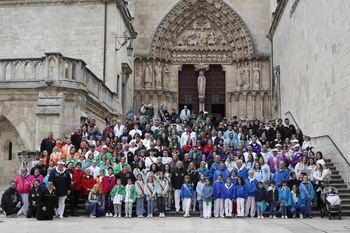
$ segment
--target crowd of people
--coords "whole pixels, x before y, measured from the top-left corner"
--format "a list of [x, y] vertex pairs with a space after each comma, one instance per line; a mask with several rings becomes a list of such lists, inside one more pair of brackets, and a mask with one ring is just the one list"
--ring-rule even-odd
[[[11, 183], [2, 198], [2, 207], [7, 216], [25, 215], [29, 218], [34, 216], [39, 220], [67, 217], [69, 212], [71, 216], [78, 216], [77, 211], [79, 200], [85, 200], [85, 208], [92, 219], [100, 216], [120, 218], [131, 218], [135, 207], [137, 217], [144, 218], [144, 211], [151, 219], [156, 211], [162, 219], [173, 207], [176, 212], [183, 211], [184, 217], [190, 217], [191, 212], [198, 210], [201, 218], [221, 217], [225, 218], [264, 217], [263, 213], [269, 207], [269, 218], [280, 218], [296, 217], [297, 213], [301, 218], [312, 217], [311, 206], [319, 203], [320, 189], [330, 184], [331, 172], [323, 159], [322, 152], [314, 153], [310, 138], [294, 127], [288, 119], [268, 120], [264, 118], [253, 120], [240, 120], [235, 115], [230, 123], [225, 117], [217, 126], [202, 112], [195, 116], [186, 106], [179, 115], [172, 109], [170, 115], [162, 104], [158, 112], [159, 118], [154, 118], [154, 112], [149, 114], [150, 105], [143, 105], [140, 109], [140, 119], [129, 120], [123, 125], [121, 120], [106, 121], [106, 127], [100, 131], [94, 119], [88, 117], [85, 124], [77, 128], [69, 137], [55, 138], [51, 132], [42, 141], [37, 165], [29, 170], [22, 168], [21, 173]], [[65, 207], [69, 201], [69, 210]]]

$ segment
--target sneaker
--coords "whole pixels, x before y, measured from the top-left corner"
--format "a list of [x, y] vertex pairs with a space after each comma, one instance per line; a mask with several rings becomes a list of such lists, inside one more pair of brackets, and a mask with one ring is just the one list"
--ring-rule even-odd
[[116, 214], [112, 217], [117, 218], [119, 216]]
[[244, 219], [246, 217], [243, 216], [240, 218]]
[[153, 214], [150, 214], [150, 217], [153, 218]]
[[113, 217], [113, 214], [111, 213], [109, 213], [109, 217]]
[[119, 213], [118, 218], [121, 218], [121, 214], [120, 215]]
[[301, 213], [300, 215], [300, 219], [303, 219], [303, 215]]
[[283, 219], [284, 219], [284, 216], [280, 217]]
[[277, 219], [277, 217], [275, 216], [272, 217], [275, 219]]
[[310, 214], [309, 218], [312, 219], [312, 216]]
[[316, 192], [320, 192], [321, 191], [321, 187], [319, 187], [316, 191]]
[[132, 218], [132, 215], [129, 215], [129, 218]]
[[202, 214], [201, 216], [200, 214], [200, 218], [203, 218]]
[[296, 218], [296, 213], [294, 213], [293, 216], [293, 218]]
[[283, 217], [286, 219], [288, 219], [288, 217], [286, 216]]
[[159, 218], [162, 218], [162, 213], [159, 213]]
[[185, 214], [186, 215], [183, 215], [184, 218], [188, 218], [189, 216]]
[[145, 216], [141, 215], [139, 216], [142, 218]]
[[179, 210], [174, 211], [177, 213], [179, 213]]
[[270, 219], [273, 217], [270, 215], [269, 218]]
[[264, 219], [263, 215], [262, 217], [261, 215], [261, 219]]
[[125, 214], [125, 218], [128, 218], [128, 216], [129, 215]]
[[59, 219], [63, 219], [63, 215], [59, 215]]
[[236, 218], [242, 218], [240, 216], [236, 216]]
[[260, 219], [262, 217], [259, 216], [256, 218]]
[[109, 217], [109, 213], [107, 213], [109, 212], [105, 213], [105, 217]]
[[90, 215], [90, 218], [96, 218], [96, 216], [94, 215]]
[[147, 218], [150, 218], [150, 214], [149, 215], [148, 213]]

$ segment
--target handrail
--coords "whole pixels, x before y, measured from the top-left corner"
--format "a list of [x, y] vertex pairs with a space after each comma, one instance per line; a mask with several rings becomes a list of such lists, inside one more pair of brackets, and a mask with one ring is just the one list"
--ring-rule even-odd
[[298, 129], [300, 129], [293, 115], [290, 111], [288, 111], [284, 114], [287, 115], [289, 113], [291, 116], [294, 122]]
[[309, 137], [312, 139], [324, 138], [328, 138], [332, 143], [342, 157], [345, 161], [350, 168], [350, 164], [349, 162], [345, 157], [344, 155], [336, 144], [330, 136], [331, 135], [319, 135], [321, 136]]
[[[331, 135], [321, 135], [319, 136], [309, 137], [312, 139], [324, 138], [328, 138], [332, 143], [337, 150], [341, 156], [345, 161], [350, 168], [350, 164], [349, 162], [345, 157], [344, 155], [336, 144], [330, 136]], [[289, 113], [291, 116], [294, 122], [298, 128], [299, 128], [299, 127], [293, 115], [290, 111], [288, 111], [284, 114], [287, 115]]]

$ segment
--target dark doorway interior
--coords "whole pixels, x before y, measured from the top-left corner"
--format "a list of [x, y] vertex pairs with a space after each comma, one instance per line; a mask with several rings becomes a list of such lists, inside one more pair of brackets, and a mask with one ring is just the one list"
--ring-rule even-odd
[[218, 123], [223, 120], [222, 119], [224, 116], [225, 118], [225, 104], [215, 104], [211, 105], [211, 111], [213, 119], [211, 120], [215, 123]]

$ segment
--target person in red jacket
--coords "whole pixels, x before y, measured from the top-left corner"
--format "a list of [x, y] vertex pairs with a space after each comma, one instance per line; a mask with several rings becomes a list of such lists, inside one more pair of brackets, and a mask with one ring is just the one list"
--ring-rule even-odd
[[73, 191], [74, 199], [74, 205], [75, 211], [77, 210], [78, 202], [78, 201], [82, 194], [82, 180], [84, 173], [85, 172], [81, 170], [82, 164], [81, 162], [77, 162], [75, 168], [73, 168], [74, 174], [72, 180]]
[[105, 209], [106, 213], [105, 216], [107, 217], [111, 217], [113, 216], [113, 212], [112, 214], [114, 208], [113, 203], [111, 200], [110, 193], [116, 183], [116, 178], [113, 174], [113, 169], [114, 168], [110, 167], [108, 169], [108, 174], [104, 176], [102, 180], [103, 190], [105, 197]]
[[95, 184], [95, 180], [93, 176], [89, 174], [91, 173], [89, 169], [86, 169], [85, 171], [85, 175], [83, 175], [82, 180], [82, 194], [84, 197], [88, 197], [87, 196], [92, 189]]
[[23, 205], [17, 214], [19, 215], [21, 214], [26, 215], [27, 212], [29, 207], [28, 196], [34, 182], [34, 180], [33, 176], [29, 174], [26, 168], [22, 168], [21, 170], [21, 174], [16, 177], [15, 180], [18, 192], [21, 196], [22, 197]]
[[205, 155], [208, 155], [210, 153], [214, 146], [212, 139], [208, 139], [207, 141], [207, 145], [204, 146], [204, 150], [203, 151]]

